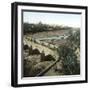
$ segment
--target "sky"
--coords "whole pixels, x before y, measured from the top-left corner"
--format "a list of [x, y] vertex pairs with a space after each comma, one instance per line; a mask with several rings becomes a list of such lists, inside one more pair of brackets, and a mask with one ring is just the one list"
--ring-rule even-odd
[[36, 23], [34, 24], [41, 22], [45, 24], [60, 25], [65, 26], [76, 27], [80, 27], [81, 25], [81, 14], [73, 14], [59, 13], [50, 13], [42, 12], [38, 12], [24, 11], [23, 14], [23, 22], [32, 23]]

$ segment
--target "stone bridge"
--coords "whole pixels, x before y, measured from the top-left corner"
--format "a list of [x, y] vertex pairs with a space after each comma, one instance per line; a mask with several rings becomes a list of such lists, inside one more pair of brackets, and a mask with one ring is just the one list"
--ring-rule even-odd
[[56, 61], [59, 57], [59, 55], [57, 49], [59, 48], [55, 45], [51, 44], [35, 39], [33, 39], [29, 37], [24, 37], [24, 45], [29, 45], [27, 46], [32, 47], [33, 50], [37, 49], [40, 53], [44, 53], [46, 55], [44, 56], [51, 55]]
[[[24, 37], [24, 45], [28, 45], [28, 47], [32, 47], [33, 50], [37, 49], [41, 54], [44, 53], [45, 56], [50, 55], [54, 58], [55, 61], [48, 66], [42, 71], [35, 76], [42, 76], [43, 75], [49, 70], [56, 64], [57, 68], [59, 67], [57, 66], [61, 63], [56, 63], [60, 61], [59, 58], [60, 57], [58, 51], [58, 47], [55, 45], [47, 43], [43, 41], [41, 41], [37, 39], [33, 39], [29, 37]], [[42, 56], [43, 55], [41, 55], [41, 56]], [[62, 60], [61, 59], [61, 61], [62, 61]], [[60, 68], [61, 70], [61, 67]]]

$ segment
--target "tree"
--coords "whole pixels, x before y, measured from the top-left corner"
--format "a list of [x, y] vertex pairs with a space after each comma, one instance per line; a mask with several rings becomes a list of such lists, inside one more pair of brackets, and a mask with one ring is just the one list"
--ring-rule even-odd
[[80, 73], [80, 68], [77, 62], [77, 58], [76, 54], [75, 54], [73, 49], [69, 48], [66, 46], [61, 46], [58, 48], [59, 56], [60, 56], [59, 59], [62, 60], [63, 66], [63, 72], [65, 75], [69, 75], [78, 74]]
[[80, 30], [76, 30], [76, 31], [70, 30], [69, 35], [69, 37], [67, 39], [68, 43], [67, 41], [68, 45], [68, 47], [69, 47], [75, 50], [78, 48], [80, 49]]
[[[67, 39], [67, 44], [62, 46], [59, 46], [58, 53], [59, 51], [60, 59], [63, 60], [63, 65], [64, 67], [63, 66], [64, 70], [64, 74], [79, 74], [80, 72], [80, 63], [77, 63], [77, 58], [78, 60], [79, 56], [78, 57], [76, 53], [75, 53], [78, 48], [80, 50], [80, 29], [76, 30], [70, 30], [69, 35], [69, 37]], [[80, 51], [79, 52], [78, 54], [80, 54]]]

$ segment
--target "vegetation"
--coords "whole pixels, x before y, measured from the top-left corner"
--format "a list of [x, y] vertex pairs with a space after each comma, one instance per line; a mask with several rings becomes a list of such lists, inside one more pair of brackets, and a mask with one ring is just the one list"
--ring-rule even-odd
[[77, 57], [75, 53], [74, 54], [74, 50], [65, 46], [60, 46], [59, 50], [58, 48], [60, 56], [60, 60], [62, 60], [63, 66], [63, 71], [64, 75], [72, 75], [79, 74], [80, 73], [79, 66], [77, 62]]
[[[52, 70], [47, 72], [50, 74], [44, 73], [47, 75], [56, 75], [54, 74], [63, 75], [73, 75], [80, 74], [80, 62], [79, 64], [78, 59], [80, 59], [80, 55], [79, 57], [80, 51], [80, 30], [79, 28], [75, 30], [76, 29], [72, 30], [74, 28], [68, 27], [64, 27], [56, 25], [54, 25], [42, 24], [40, 21], [38, 24], [34, 24], [24, 23], [24, 34], [34, 34], [34, 33], [46, 31], [47, 33], [47, 31], [60, 30], [69, 30], [68, 37], [69, 38], [63, 39], [61, 39], [66, 41], [66, 44], [61, 44], [58, 48], [59, 55], [59, 59], [62, 63], [62, 69], [64, 70], [60, 70], [60, 68], [58, 72], [57, 68], [56, 70], [54, 69], [58, 66], [54, 66], [53, 69], [50, 69]], [[25, 60], [25, 57], [24, 60], [24, 76], [29, 77], [35, 76], [47, 67], [48, 65], [54, 61], [55, 60], [51, 57], [53, 56], [49, 56], [45, 57], [44, 55], [44, 59], [42, 56], [41, 58], [41, 54], [36, 50], [33, 50], [29, 48], [30, 52], [29, 51], [28, 57], [32, 57], [33, 55], [33, 58], [30, 58]], [[24, 50], [25, 48], [24, 53], [26, 49], [27, 51], [28, 47], [26, 46], [25, 45]], [[51, 40], [51, 42], [56, 42], [53, 40]], [[78, 49], [78, 54], [76, 54], [76, 52]], [[57, 42], [58, 44], [60, 43], [58, 42]], [[40, 57], [38, 58], [39, 55]], [[39, 59], [39, 63], [38, 61]], [[59, 61], [58, 63], [60, 63]]]
[[25, 23], [24, 24], [24, 34], [29, 33], [34, 33], [46, 31], [53, 30], [59, 30], [72, 29], [71, 27], [65, 26], [64, 27], [56, 25], [42, 24], [44, 23], [40, 22], [36, 24], [31, 23], [33, 24]]
[[74, 49], [74, 50], [78, 48], [80, 49], [80, 29], [79, 29], [75, 31], [70, 31], [69, 33], [69, 37], [67, 38], [68, 44], [68, 46]]
[[80, 74], [80, 63], [78, 63], [78, 59], [77, 61], [78, 57], [75, 52], [76, 52], [77, 49], [79, 49], [78, 55], [79, 53], [80, 55], [80, 30], [78, 30], [74, 32], [72, 31], [70, 31], [70, 34], [68, 38], [67, 39], [68, 43], [67, 41], [67, 45], [60, 46], [58, 50], [59, 54], [60, 54], [60, 58], [63, 62], [63, 67], [65, 76], [67, 74], [72, 74], [70, 75], [76, 74]]

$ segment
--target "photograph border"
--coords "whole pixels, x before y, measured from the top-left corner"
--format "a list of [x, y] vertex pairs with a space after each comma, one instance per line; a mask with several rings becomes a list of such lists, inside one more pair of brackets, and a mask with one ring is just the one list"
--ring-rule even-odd
[[[87, 22], [88, 18], [88, 7], [86, 6], [81, 6], [65, 5], [50, 4], [38, 3], [29, 3], [19, 2], [15, 2], [11, 4], [11, 84], [13, 87], [17, 87], [30, 86], [34, 86], [49, 85], [63, 84], [67, 84], [80, 83], [87, 83], [88, 81], [88, 63], [87, 59], [88, 49], [87, 43], [88, 45], [88, 37], [87, 39], [88, 35], [87, 37], [88, 33], [88, 27], [87, 29], [88, 25], [88, 20]], [[38, 7], [42, 6], [47, 7], [64, 8], [79, 9], [84, 9], [85, 11], [85, 53], [86, 51], [85, 56], [85, 80], [76, 81], [72, 81], [56, 82], [40, 83], [24, 84], [18, 84], [18, 28], [17, 30], [18, 26], [18, 11], [17, 7], [21, 5], [26, 6], [40, 6]]]

